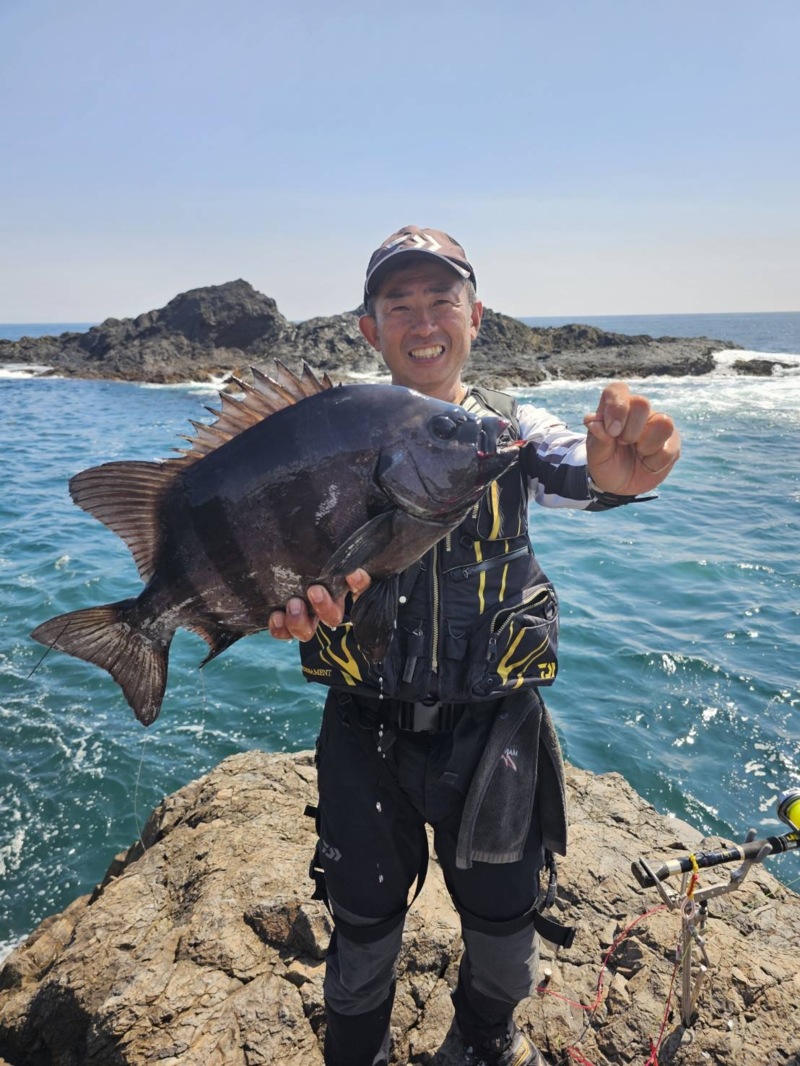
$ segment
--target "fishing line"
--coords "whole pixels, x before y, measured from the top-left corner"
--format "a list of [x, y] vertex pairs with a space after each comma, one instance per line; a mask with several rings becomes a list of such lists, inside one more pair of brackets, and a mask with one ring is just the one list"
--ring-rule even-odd
[[[148, 848], [144, 840], [142, 828], [140, 823], [138, 807], [139, 799], [139, 789], [147, 744], [151, 736], [146, 731], [142, 737], [139, 762], [134, 785], [134, 817], [136, 824], [138, 842], [141, 849], [141, 855], [134, 855], [126, 865], [125, 875], [129, 873], [130, 867], [147, 852]], [[144, 878], [148, 891], [156, 909], [160, 908], [161, 902], [156, 890], [156, 885], [160, 879], [152, 876]]]
[[56, 646], [58, 642], [67, 630], [71, 624], [71, 620], [67, 621], [62, 629], [55, 638], [52, 643], [48, 645], [38, 661], [28, 675], [26, 680], [30, 680], [34, 674], [39, 668], [49, 654]]
[[205, 673], [201, 670], [200, 672], [201, 688], [202, 695], [201, 700], [202, 716], [202, 720], [200, 729], [199, 738], [205, 737], [204, 736], [206, 726], [207, 710], [207, 691], [205, 683]]
[[137, 837], [142, 849], [143, 854], [147, 849], [143, 837], [139, 816], [139, 790], [146, 746], [149, 739], [149, 733], [145, 732], [142, 738], [140, 749], [140, 756], [134, 786], [134, 815], [137, 831]]

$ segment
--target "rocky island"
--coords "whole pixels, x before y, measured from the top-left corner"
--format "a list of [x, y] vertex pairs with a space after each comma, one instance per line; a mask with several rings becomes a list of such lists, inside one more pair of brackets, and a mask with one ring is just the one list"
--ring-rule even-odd
[[[83, 333], [68, 332], [56, 337], [24, 338], [15, 342], [0, 339], [0, 364], [26, 365], [61, 376], [169, 383], [214, 380], [244, 373], [252, 366], [269, 366], [276, 357], [294, 368], [304, 359], [316, 370], [327, 371], [337, 383], [380, 378], [386, 373], [382, 361], [361, 335], [358, 325], [359, 310], [292, 323], [282, 315], [273, 299], [256, 291], [247, 281], [239, 280], [180, 293], [162, 309], [148, 311], [132, 319], [109, 319]], [[531, 327], [512, 317], [487, 309], [471, 357], [474, 377], [491, 388], [529, 387], [551, 378], [575, 379], [705, 374], [714, 369], [713, 352], [740, 347], [730, 341], [706, 338], [657, 338], [609, 333], [591, 326]]]
[[[309, 861], [314, 845], [313, 820], [302, 813], [317, 797], [312, 753], [274, 754], [252, 751], [231, 756], [206, 775], [164, 800], [152, 814], [138, 842], [114, 860], [101, 886], [43, 922], [0, 968], [0, 1066], [321, 1066], [323, 960], [331, 928], [324, 906], [310, 899]], [[711, 963], [691, 1028], [681, 1025], [676, 949], [682, 923], [652, 889], [642, 890], [630, 872], [631, 862], [644, 856], [655, 863], [720, 843], [704, 841], [687, 824], [659, 815], [616, 774], [596, 776], [569, 766], [570, 854], [561, 864], [556, 918], [578, 927], [574, 945], [556, 953], [544, 942], [539, 992], [519, 1009], [518, 1019], [556, 1066], [654, 1063], [651, 1039], [663, 1066], [799, 1066], [800, 1033], [795, 1023], [800, 984], [800, 899], [770, 875], [769, 863], [798, 861], [795, 853], [753, 868], [740, 890], [710, 901], [706, 944]], [[458, 922], [434, 860], [427, 881], [407, 920], [393, 1021], [394, 1064], [457, 1066], [450, 999], [459, 960]], [[731, 866], [700, 873], [700, 887], [727, 881]]]

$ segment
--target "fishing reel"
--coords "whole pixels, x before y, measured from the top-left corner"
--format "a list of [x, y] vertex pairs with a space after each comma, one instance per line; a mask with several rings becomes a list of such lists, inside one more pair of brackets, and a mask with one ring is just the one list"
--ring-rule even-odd
[[800, 830], [800, 788], [794, 788], [781, 794], [778, 801], [777, 812], [779, 818], [792, 829]]

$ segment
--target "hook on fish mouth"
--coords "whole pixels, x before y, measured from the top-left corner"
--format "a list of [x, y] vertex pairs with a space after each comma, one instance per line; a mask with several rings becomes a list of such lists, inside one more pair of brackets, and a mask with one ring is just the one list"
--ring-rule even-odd
[[[476, 448], [476, 455], [481, 459], [498, 454], [502, 454], [510, 448], [520, 448], [526, 442], [522, 440], [515, 440], [509, 441], [500, 446], [499, 440], [503, 433], [510, 427], [511, 423], [506, 419], [498, 417], [492, 420], [496, 424], [496, 432], [491, 437], [486, 427], [483, 423]], [[494, 431], [495, 426], [491, 426]]]

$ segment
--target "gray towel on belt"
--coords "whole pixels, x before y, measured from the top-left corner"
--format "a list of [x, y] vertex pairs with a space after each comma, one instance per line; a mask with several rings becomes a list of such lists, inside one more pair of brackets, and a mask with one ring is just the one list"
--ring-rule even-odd
[[463, 810], [456, 852], [456, 867], [469, 869], [473, 862], [504, 863], [517, 861], [522, 857], [524, 844], [528, 833], [536, 788], [540, 730], [544, 707], [535, 693], [524, 691], [512, 695], [503, 701], [488, 736], [484, 752], [473, 776]]

